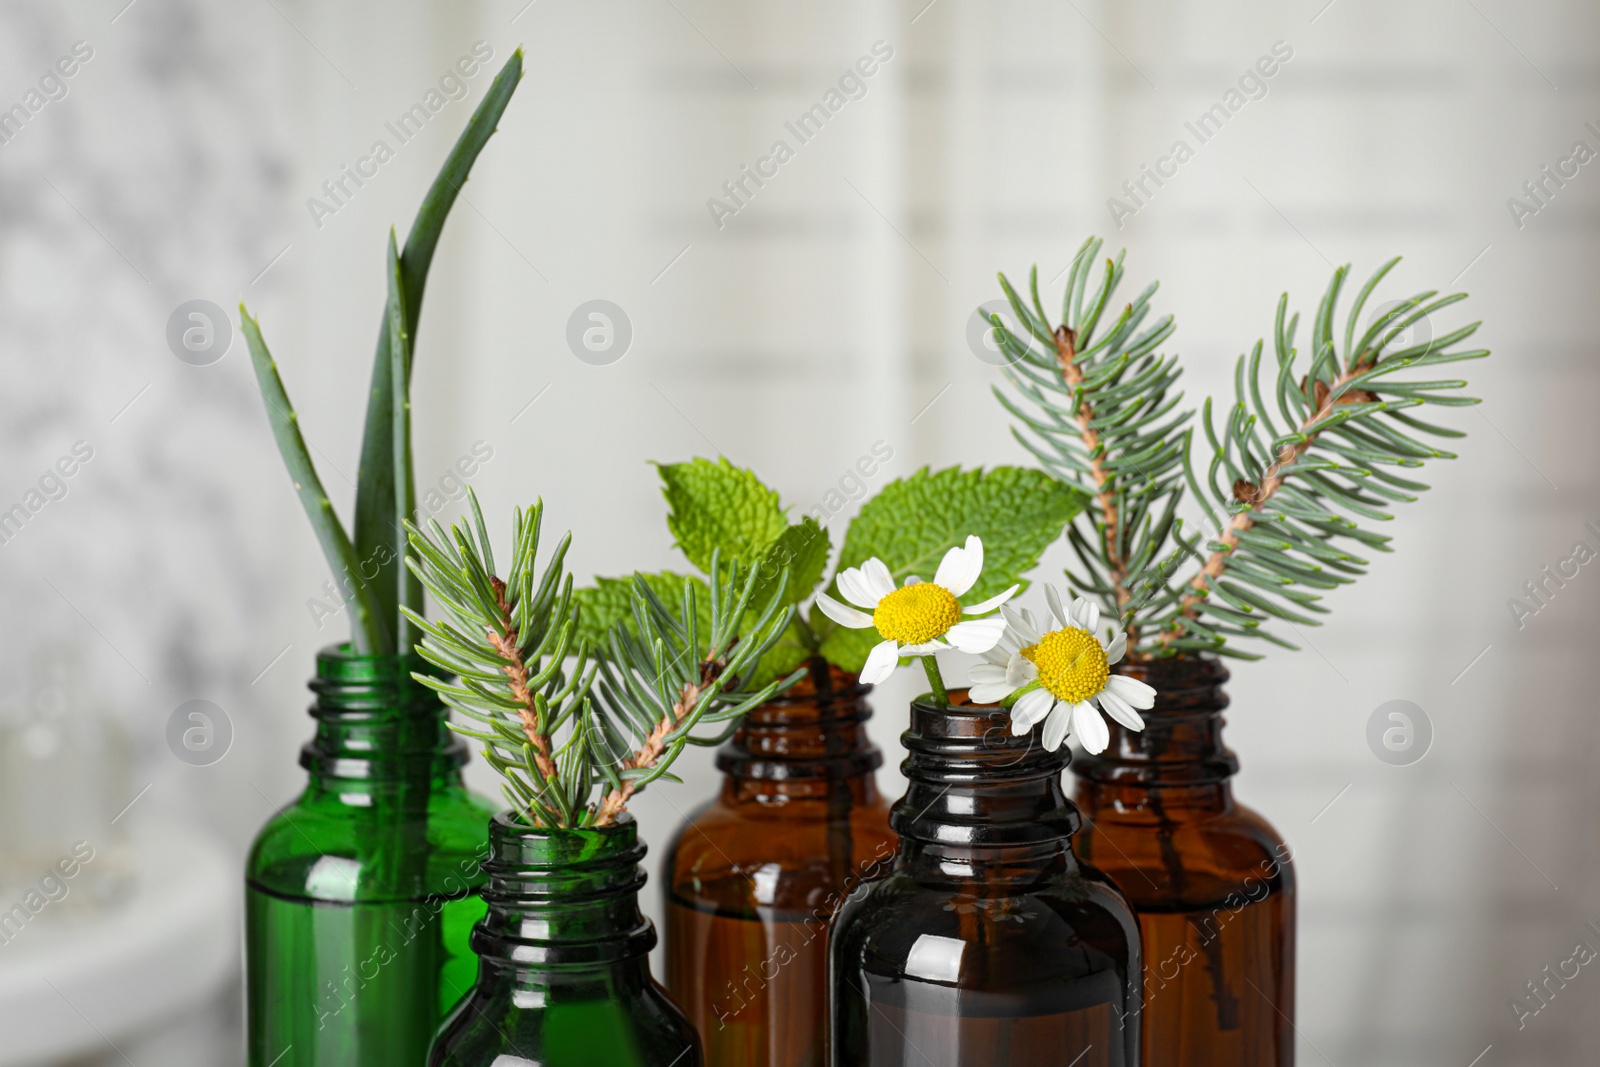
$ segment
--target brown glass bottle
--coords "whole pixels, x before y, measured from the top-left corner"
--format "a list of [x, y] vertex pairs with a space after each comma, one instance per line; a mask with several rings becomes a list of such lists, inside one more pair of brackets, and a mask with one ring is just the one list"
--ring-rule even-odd
[[1009, 713], [1000, 707], [938, 706], [918, 701], [911, 706], [911, 729], [905, 734], [907, 791], [890, 816], [902, 844], [890, 874], [854, 892], [834, 920], [832, 953], [833, 1067], [1137, 1067], [1139, 1051], [1140, 944], [1137, 921], [1126, 900], [1106, 876], [1076, 859], [1070, 843], [1082, 820], [1061, 786], [1068, 750], [1045, 751], [1040, 744], [1041, 725], [1021, 737], [1011, 735]]
[[866, 687], [852, 676], [816, 660], [803, 680], [783, 696], [752, 711], [717, 756], [717, 765], [726, 775], [720, 796], [691, 815], [670, 844], [666, 862], [666, 953], [669, 990], [701, 1032], [708, 1063], [723, 1067], [823, 1067], [827, 1059], [827, 930], [836, 907], [855, 886], [888, 870], [896, 840], [888, 825], [888, 807], [876, 788], [874, 773], [883, 755], [868, 739], [864, 724], [871, 714]]
[[1211, 657], [1189, 657], [1123, 665], [1113, 669], [1154, 686], [1158, 695], [1142, 732], [1131, 732], [1112, 722], [1110, 745], [1102, 755], [1076, 759], [1076, 801], [1087, 821], [1077, 840], [1078, 855], [1113, 877], [1138, 913], [1145, 958], [1143, 1062], [1148, 1067], [1286, 1067], [1294, 1062], [1295, 885], [1289, 847], [1263, 817], [1234, 799], [1230, 781], [1239, 761], [1221, 740], [1228, 671]]

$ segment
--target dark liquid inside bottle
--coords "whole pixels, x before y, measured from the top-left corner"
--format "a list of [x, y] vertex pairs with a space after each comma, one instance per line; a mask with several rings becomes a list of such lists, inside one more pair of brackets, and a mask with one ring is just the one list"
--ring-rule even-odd
[[1044, 752], [1035, 733], [1013, 738], [1007, 713], [998, 708], [940, 707], [916, 703], [904, 742], [910, 754], [903, 767], [910, 784], [890, 819], [903, 844], [890, 874], [854, 893], [835, 920], [830, 972], [835, 995], [833, 1064], [842, 1067], [1029, 1067], [1043, 1064], [1120, 1066], [1138, 1063], [1140, 950], [1136, 922], [1125, 900], [1105, 876], [1078, 862], [1069, 846], [1080, 816], [1060, 787], [1067, 751]]
[[1239, 764], [1221, 740], [1227, 671], [1213, 659], [1179, 659], [1117, 668], [1154, 686], [1158, 695], [1143, 732], [1133, 733], [1112, 722], [1110, 747], [1100, 756], [1082, 756], [1073, 767], [1078, 780], [1075, 798], [1088, 820], [1076, 843], [1081, 856], [1099, 866], [1123, 889], [1138, 915], [1145, 956], [1143, 1062], [1150, 1067], [1279, 1067], [1293, 1063], [1295, 917], [1293, 872], [1288, 847], [1263, 817], [1233, 799], [1230, 781]]
[[669, 850], [666, 919], [668, 987], [701, 1032], [709, 1062], [721, 1067], [823, 1067], [827, 1053], [827, 953], [829, 921], [852, 887], [885, 871], [895, 850], [886, 807], [872, 779], [882, 755], [866, 738], [867, 688], [842, 672], [814, 662], [809, 676], [783, 697], [753, 711], [717, 757], [726, 777], [720, 797], [694, 813], [679, 831]]

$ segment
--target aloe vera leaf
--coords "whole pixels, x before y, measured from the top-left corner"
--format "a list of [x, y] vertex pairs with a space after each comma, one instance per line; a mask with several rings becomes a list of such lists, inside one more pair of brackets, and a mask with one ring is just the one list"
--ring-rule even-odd
[[[403, 558], [380, 547], [398, 545], [404, 535], [396, 516], [404, 513], [396, 499], [395, 396], [409, 394], [410, 360], [406, 361], [406, 379], [397, 390], [392, 377], [391, 330], [386, 309], [374, 359], [357, 481], [354, 548], [362, 559], [384, 560], [369, 584], [390, 633], [399, 629], [400, 577], [405, 571]], [[408, 337], [415, 338], [427, 275], [442, 228], [463, 183], [499, 121], [522, 74], [522, 53], [518, 48], [496, 76], [423, 200], [398, 260]], [[415, 489], [408, 476], [405, 497], [414, 498]], [[403, 651], [405, 646], [394, 646], [381, 651]], [[420, 597], [409, 605], [421, 610]]]
[[274, 361], [261, 334], [258, 323], [240, 303], [241, 324], [275, 440], [292, 481], [336, 581], [353, 594], [349, 602], [353, 614], [352, 642], [358, 653], [373, 654], [389, 646], [390, 635], [369, 582], [363, 578], [354, 549], [322, 485], [298, 425], [298, 416], [291, 404]]

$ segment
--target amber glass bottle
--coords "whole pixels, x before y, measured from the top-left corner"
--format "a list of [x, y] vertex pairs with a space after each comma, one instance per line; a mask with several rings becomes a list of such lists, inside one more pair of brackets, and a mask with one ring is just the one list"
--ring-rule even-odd
[[1116, 669], [1156, 687], [1157, 695], [1143, 732], [1130, 732], [1112, 722], [1110, 745], [1101, 756], [1083, 756], [1075, 763], [1076, 799], [1088, 822], [1077, 842], [1079, 856], [1111, 875], [1138, 912], [1145, 957], [1143, 1062], [1149, 1067], [1278, 1067], [1293, 1063], [1295, 919], [1294, 880], [1289, 848], [1265, 819], [1233, 798], [1230, 780], [1239, 763], [1221, 739], [1227, 670], [1215, 659], [1198, 657], [1119, 665]]
[[685, 821], [670, 846], [666, 862], [666, 940], [668, 987], [701, 1032], [708, 1062], [719, 1067], [823, 1067], [827, 1050], [827, 929], [835, 908], [853, 887], [886, 871], [895, 847], [886, 806], [873, 776], [883, 757], [866, 735], [868, 686], [818, 660], [804, 679], [781, 697], [752, 711], [716, 758], [726, 776], [720, 795]]
[[1039, 743], [1040, 725], [1031, 735], [1011, 736], [1008, 712], [996, 707], [940, 707], [917, 702], [905, 737], [908, 789], [890, 817], [902, 845], [889, 875], [854, 892], [835, 919], [831, 952], [833, 1067], [1136, 1067], [1139, 1050], [1140, 945], [1137, 922], [1126, 900], [1106, 876], [1075, 859], [1070, 843], [1081, 817], [1060, 784], [1068, 750], [1044, 751]]

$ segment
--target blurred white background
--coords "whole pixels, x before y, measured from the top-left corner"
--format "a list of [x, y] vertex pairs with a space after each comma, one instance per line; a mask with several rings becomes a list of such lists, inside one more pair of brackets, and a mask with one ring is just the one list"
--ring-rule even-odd
[[[812, 509], [879, 440], [895, 454], [868, 490], [920, 467], [1026, 461], [988, 387], [999, 377], [966, 340], [972, 310], [1037, 261], [1046, 291], [1088, 234], [1129, 249], [1128, 295], [1157, 278], [1194, 397], [1229, 389], [1233, 358], [1268, 330], [1279, 291], [1309, 316], [1335, 264], [1363, 277], [1394, 253], [1406, 256], [1384, 294], [1463, 287], [1473, 298], [1435, 329], [1479, 317], [1494, 358], [1465, 368], [1482, 407], [1443, 416], [1471, 434], [1394, 526], [1395, 544], [1300, 651], [1235, 668], [1229, 738], [1245, 764], [1236, 789], [1294, 844], [1300, 875], [1299, 1055], [1304, 1064], [1571, 1065], [1593, 1063], [1600, 976], [1585, 969], [1521, 1027], [1511, 1003], [1600, 929], [1600, 729], [1593, 714], [1599, 573], [1587, 565], [1561, 585], [1540, 573], [1600, 539], [1596, 452], [1600, 165], [1546, 185], [1542, 207], [1522, 186], [1585, 145], [1600, 151], [1600, 8], [1573, 0], [1379, 0], [762, 3], [678, 0], [311, 4], [305, 0], [72, 0], [0, 6], [0, 109], [20, 102], [79, 41], [93, 54], [0, 147], [0, 512], [19, 502], [81, 440], [94, 454], [0, 549], [0, 621], [12, 714], [23, 713], [31, 661], [69, 645], [85, 660], [94, 703], [121, 722], [134, 747], [126, 824], [194, 826], [226, 845], [237, 868], [254, 830], [298, 790], [313, 651], [346, 631], [307, 609], [328, 575], [272, 443], [241, 340], [209, 367], [175, 359], [164, 334], [174, 308], [196, 298], [259, 315], [332, 496], [349, 515], [364, 393], [381, 308], [386, 227], [404, 227], [497, 66], [521, 44], [528, 73], [446, 229], [422, 316], [415, 397], [418, 478], [424, 491], [481, 441], [494, 451], [472, 480], [492, 515], [542, 495], [555, 528], [573, 528], [578, 576], [675, 566], [651, 461], [720, 454], [760, 472], [798, 512]], [[189, 1010], [101, 1048], [89, 1062], [238, 1063], [238, 980]], [[494, 58], [334, 214], [309, 205], [477, 44]], [[1433, 723], [1432, 751], [1413, 766], [1386, 766], [1367, 747], [1367, 717], [1392, 698], [1416, 702]], [[227, 757], [205, 768], [179, 762], [165, 742], [169, 715], [193, 698], [220, 706], [234, 734]], [[600, 297], [624, 308], [634, 334], [624, 358], [602, 367], [578, 360], [564, 338], [574, 308]], [[717, 786], [708, 753], [695, 755], [682, 785], [654, 788], [641, 820], [654, 843]], [[876, 45], [891, 54], [818, 135], [802, 145], [787, 128]], [[899, 732], [914, 681], [898, 678], [875, 697], [884, 791], [898, 795]], [[783, 139], [795, 155], [720, 226], [706, 202]], [[1276, 71], [1204, 145], [1187, 128], [1277, 47]], [[1182, 139], [1198, 149], [1161, 188], [1135, 202], [1121, 188]], [[1524, 583], [1544, 580], [1546, 604], [1527, 599]], [[102, 1004], [72, 1006], [92, 1029]]]

